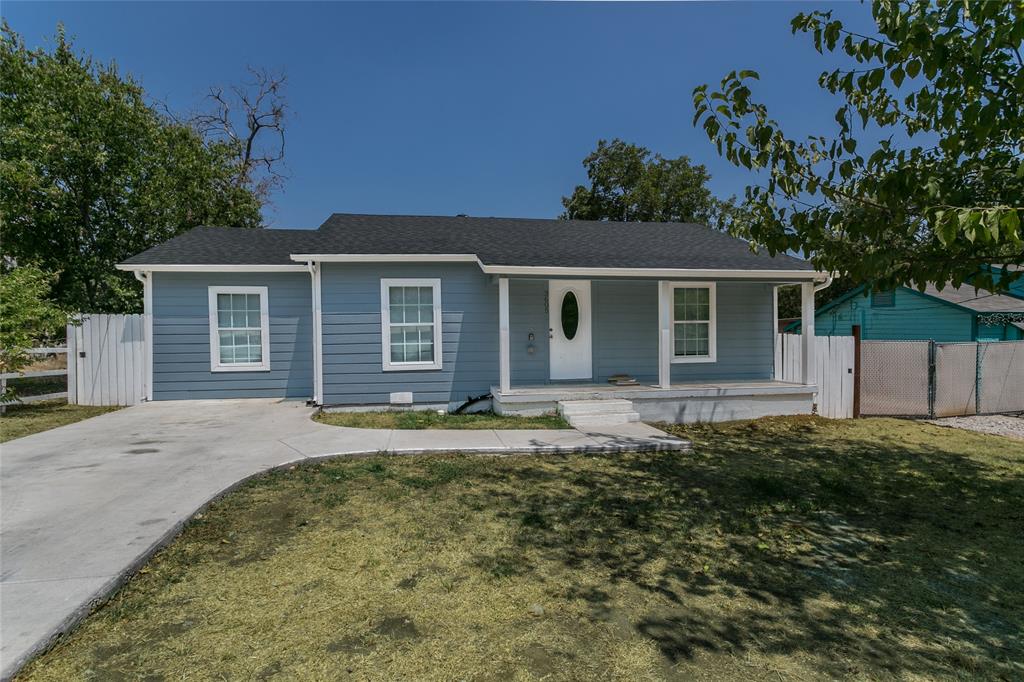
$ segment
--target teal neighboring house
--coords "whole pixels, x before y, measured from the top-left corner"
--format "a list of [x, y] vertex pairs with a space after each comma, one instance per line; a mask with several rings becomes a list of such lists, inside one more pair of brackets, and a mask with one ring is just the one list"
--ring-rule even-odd
[[[866, 286], [860, 286], [823, 306], [815, 313], [815, 333], [822, 336], [851, 335], [853, 326], [860, 325], [862, 338], [866, 340], [933, 340], [939, 342], [1024, 340], [1024, 278], [1017, 278], [1009, 295], [996, 295], [968, 284], [957, 288], [947, 286], [941, 291], [930, 284], [923, 293], [907, 287], [869, 293]], [[787, 328], [787, 332], [799, 332], [800, 326], [798, 321]]]
[[[1024, 270], [1024, 266], [1016, 265], [991, 265], [983, 267], [992, 274], [997, 282], [1003, 277], [1010, 273], [1017, 273]], [[1008, 294], [1010, 296], [1024, 299], [1024, 275], [1019, 276], [1010, 284]]]

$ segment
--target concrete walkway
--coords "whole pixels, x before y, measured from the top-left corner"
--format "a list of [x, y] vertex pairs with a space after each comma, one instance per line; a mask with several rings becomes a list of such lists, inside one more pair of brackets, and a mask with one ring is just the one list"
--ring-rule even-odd
[[341, 428], [318, 424], [309, 418], [314, 411], [301, 403], [264, 400], [156, 402], [137, 406], [3, 444], [0, 448], [0, 668], [6, 680], [30, 657], [84, 617], [97, 601], [102, 601], [157, 550], [176, 535], [185, 521], [210, 499], [264, 470], [305, 459], [346, 454], [451, 452], [502, 453], [608, 452], [657, 449], [686, 450], [689, 444], [641, 423], [585, 432], [574, 430], [450, 430], [396, 431]]

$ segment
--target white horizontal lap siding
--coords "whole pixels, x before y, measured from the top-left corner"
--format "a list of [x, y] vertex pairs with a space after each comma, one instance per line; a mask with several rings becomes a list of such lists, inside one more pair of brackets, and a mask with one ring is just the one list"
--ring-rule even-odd
[[[154, 272], [153, 369], [154, 399], [277, 397], [308, 398], [312, 396], [312, 311], [310, 277], [307, 271], [246, 273], [216, 272], [185, 273]], [[258, 372], [210, 371], [211, 344], [209, 313], [209, 286], [267, 286], [268, 301], [270, 370]]]

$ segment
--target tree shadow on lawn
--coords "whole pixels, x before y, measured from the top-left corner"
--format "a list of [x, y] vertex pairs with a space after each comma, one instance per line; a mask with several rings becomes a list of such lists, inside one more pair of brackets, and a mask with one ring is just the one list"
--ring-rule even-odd
[[516, 539], [504, 556], [534, 556], [563, 565], [577, 577], [599, 571], [610, 579], [606, 585], [574, 584], [561, 598], [586, 599], [596, 619], [619, 619], [624, 592], [640, 593], [643, 615], [627, 613], [633, 628], [656, 644], [669, 665], [678, 671], [711, 653], [797, 657], [815, 673], [827, 676], [916, 674], [926, 676], [961, 675], [1000, 679], [1024, 676], [1024, 453], [1008, 441], [937, 431], [932, 427], [882, 420], [840, 423], [806, 417], [689, 428], [663, 427], [694, 440], [694, 452], [602, 457], [593, 467], [507, 466], [481, 473], [483, 483], [462, 494], [462, 501], [474, 507], [488, 505], [519, 515]]

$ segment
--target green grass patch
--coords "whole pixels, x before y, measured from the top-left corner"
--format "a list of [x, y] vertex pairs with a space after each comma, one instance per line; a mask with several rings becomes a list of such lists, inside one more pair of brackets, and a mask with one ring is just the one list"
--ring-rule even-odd
[[119, 407], [72, 405], [63, 400], [55, 400], [33, 403], [8, 405], [4, 413], [0, 418], [0, 443], [69, 424], [120, 409]]
[[22, 680], [115, 679], [629, 680], [1022, 679], [1024, 670], [1024, 446], [1017, 441], [905, 421], [874, 419], [842, 422], [805, 417], [665, 429], [694, 440], [693, 452], [547, 457], [429, 456], [334, 460], [265, 475], [209, 508], [108, 603], [22, 674]]
[[313, 418], [318, 422], [329, 425], [358, 428], [415, 430], [430, 429], [454, 429], [458, 430], [477, 429], [566, 429], [571, 427], [563, 418], [555, 414], [534, 417], [504, 416], [490, 412], [471, 414], [439, 414], [435, 411], [417, 410], [407, 411], [327, 412], [318, 414]]

